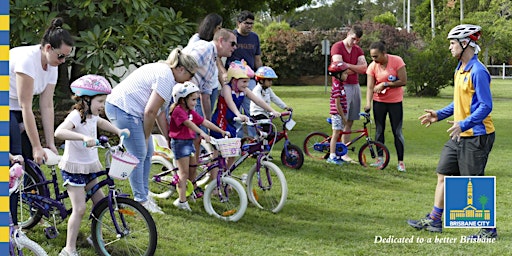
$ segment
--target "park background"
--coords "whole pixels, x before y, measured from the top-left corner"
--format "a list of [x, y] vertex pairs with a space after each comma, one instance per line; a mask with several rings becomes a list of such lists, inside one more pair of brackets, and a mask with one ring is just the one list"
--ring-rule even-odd
[[[417, 119], [425, 108], [439, 109], [451, 101], [453, 70], [457, 62], [450, 56], [446, 35], [450, 28], [460, 23], [474, 23], [483, 27], [481, 60], [487, 65], [510, 64], [510, 1], [500, 0], [464, 1], [464, 19], [460, 15], [460, 1], [435, 1], [436, 28], [431, 29], [430, 1], [411, 0], [412, 31], [405, 30], [404, 0], [356, 1], [320, 1], [319, 8], [303, 7], [300, 11], [294, 8], [316, 2], [307, 0], [267, 1], [152, 1], [142, 0], [92, 1], [19, 0], [10, 2], [10, 47], [38, 43], [50, 19], [57, 16], [64, 17], [69, 29], [78, 39], [74, 57], [61, 66], [55, 100], [62, 114], [69, 110], [69, 83], [85, 73], [94, 73], [108, 76], [114, 84], [127, 74], [113, 72], [120, 68], [125, 70], [165, 58], [173, 47], [185, 44], [194, 31], [200, 18], [213, 11], [224, 16], [224, 27], [234, 28], [234, 17], [242, 8], [256, 12], [255, 28], [262, 40], [262, 56], [265, 64], [273, 67], [281, 78], [273, 90], [295, 109], [294, 118], [298, 123], [290, 135], [293, 143], [300, 146], [307, 133], [318, 130], [329, 133], [330, 127], [324, 120], [328, 113], [328, 90], [317, 82], [307, 83], [309, 77], [322, 78], [325, 57], [321, 55], [321, 40], [326, 39], [333, 43], [344, 38], [348, 26], [355, 24], [362, 25], [365, 33], [360, 43], [365, 53], [372, 41], [385, 40], [390, 53], [402, 56], [406, 62], [409, 81], [404, 102], [404, 132], [406, 140], [406, 161], [408, 172], [402, 174], [395, 170], [397, 160], [393, 157], [389, 167], [379, 173], [355, 165], [336, 167], [308, 158], [302, 170], [294, 171], [279, 164], [288, 179], [290, 192], [287, 204], [281, 213], [273, 214], [250, 208], [238, 223], [225, 223], [211, 218], [203, 211], [201, 203], [192, 205], [194, 212], [188, 215], [173, 208], [171, 200], [159, 202], [167, 214], [155, 217], [159, 230], [159, 244], [157, 255], [392, 255], [398, 254], [441, 255], [477, 254], [508, 255], [510, 250], [510, 185], [511, 141], [505, 132], [512, 125], [508, 111], [511, 107], [510, 80], [493, 80], [494, 104], [493, 118], [497, 129], [497, 138], [486, 173], [497, 177], [497, 220], [500, 239], [496, 244], [373, 244], [374, 237], [460, 237], [473, 231], [469, 229], [451, 229], [442, 234], [415, 231], [406, 225], [405, 219], [422, 217], [431, 210], [436, 179], [434, 172], [442, 145], [447, 139], [448, 124], [440, 123], [428, 128], [421, 127]], [[39, 227], [28, 233], [29, 237], [41, 243], [50, 254], [56, 254], [65, 243], [65, 221], [58, 226], [61, 234], [56, 240], [47, 240]], [[83, 240], [81, 255], [96, 255]], [[494, 76], [506, 75], [510, 72], [507, 67], [504, 71], [491, 69]], [[85, 237], [90, 233], [86, 218], [81, 228]], [[388, 146], [395, 158], [394, 147], [388, 142], [393, 136], [387, 131]], [[361, 76], [362, 89], [365, 96], [365, 77]], [[277, 145], [273, 153], [277, 160], [280, 150]], [[127, 184], [119, 184], [128, 192]]]

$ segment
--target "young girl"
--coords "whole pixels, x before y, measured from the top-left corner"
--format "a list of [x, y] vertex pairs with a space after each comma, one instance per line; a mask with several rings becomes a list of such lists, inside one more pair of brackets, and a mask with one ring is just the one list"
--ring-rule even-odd
[[178, 187], [179, 198], [173, 204], [180, 209], [191, 211], [186, 195], [187, 181], [190, 175], [190, 171], [189, 167], [197, 165], [196, 158], [192, 156], [195, 152], [195, 148], [193, 144], [194, 139], [197, 133], [209, 143], [210, 137], [202, 130], [197, 126], [201, 125], [224, 136], [230, 136], [229, 132], [223, 130], [201, 116], [194, 110], [199, 97], [198, 93], [199, 89], [193, 82], [177, 83], [173, 88], [173, 96], [174, 102], [170, 109], [171, 115], [169, 126], [169, 136], [171, 139], [171, 145], [178, 167], [178, 174], [179, 178]]
[[[130, 133], [128, 129], [119, 129], [114, 126], [108, 121], [98, 116], [103, 111], [106, 97], [111, 91], [111, 86], [107, 80], [103, 77], [95, 75], [85, 75], [73, 82], [70, 87], [74, 94], [73, 99], [77, 101], [72, 110], [63, 122], [58, 127], [55, 132], [55, 137], [60, 139], [65, 140], [65, 146], [64, 153], [59, 165], [62, 174], [63, 184], [67, 189], [72, 206], [72, 212], [68, 222], [66, 244], [58, 256], [78, 255], [76, 248], [76, 241], [80, 227], [80, 224], [86, 209], [85, 192], [98, 182], [95, 173], [103, 169], [98, 156], [97, 148], [88, 148], [96, 145], [97, 132], [97, 128], [119, 135], [128, 137]], [[96, 203], [105, 196], [100, 189], [92, 197], [93, 204]]]

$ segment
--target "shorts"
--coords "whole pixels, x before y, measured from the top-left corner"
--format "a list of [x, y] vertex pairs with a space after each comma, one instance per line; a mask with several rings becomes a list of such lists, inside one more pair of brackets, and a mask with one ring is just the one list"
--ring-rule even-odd
[[462, 137], [459, 142], [450, 139], [444, 146], [442, 150], [441, 155], [436, 172], [440, 174], [454, 176], [483, 176], [490, 151], [491, 151], [495, 138], [495, 133], [490, 134], [470, 137]]
[[343, 130], [344, 128], [344, 124], [343, 124], [341, 116], [338, 114], [335, 114], [331, 115], [331, 118], [332, 130]]
[[172, 139], [171, 137], [171, 148], [174, 154], [176, 160], [180, 159], [180, 158], [193, 156], [196, 151], [193, 142], [195, 140], [191, 139], [184, 140], [182, 139]]
[[344, 87], [347, 103], [347, 115], [346, 113], [347, 120], [359, 120], [360, 118], [359, 114], [361, 110], [361, 96], [360, 85], [358, 84], [345, 84]]
[[78, 187], [84, 187], [90, 182], [96, 178], [98, 176], [94, 173], [90, 174], [80, 174], [70, 173], [63, 170], [61, 170], [63, 185], [64, 186], [68, 185]]

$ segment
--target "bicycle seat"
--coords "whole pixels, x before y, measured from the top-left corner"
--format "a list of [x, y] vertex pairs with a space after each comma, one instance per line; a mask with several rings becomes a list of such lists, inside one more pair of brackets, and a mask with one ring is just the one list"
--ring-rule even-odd
[[332, 124], [332, 120], [329, 116], [327, 119], [326, 117], [326, 121], [330, 124]]
[[49, 165], [47, 166], [52, 166], [56, 165], [60, 162], [61, 156], [56, 154], [48, 148], [43, 148], [47, 156], [47, 158], [44, 162], [44, 164]]
[[362, 112], [358, 114], [363, 117], [368, 118], [370, 117], [370, 114], [365, 112]]
[[173, 159], [174, 157], [172, 151], [167, 144], [167, 142], [164, 136], [160, 134], [153, 134], [151, 135], [153, 142], [154, 154], [163, 156], [164, 157], [168, 159]]

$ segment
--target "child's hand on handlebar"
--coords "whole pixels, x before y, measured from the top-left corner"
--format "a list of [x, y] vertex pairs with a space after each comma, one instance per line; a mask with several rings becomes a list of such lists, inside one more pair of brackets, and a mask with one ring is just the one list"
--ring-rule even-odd
[[272, 111], [271, 114], [275, 117], [280, 117], [281, 115], [281, 113], [280, 112]]
[[292, 112], [294, 110], [290, 107], [286, 107], [285, 110]]
[[128, 138], [130, 137], [130, 133], [129, 129], [124, 128], [126, 129], [121, 129], [118, 135], [120, 137], [125, 136], [123, 137]]
[[237, 116], [238, 120], [239, 118], [242, 123], [244, 122], [246, 122], [250, 121], [248, 116], [244, 115], [241, 115]]
[[224, 131], [223, 134], [224, 137], [231, 137], [231, 135], [229, 131]]
[[92, 147], [97, 145], [97, 139], [91, 137], [85, 136], [84, 135], [83, 141], [84, 146], [88, 147]]

